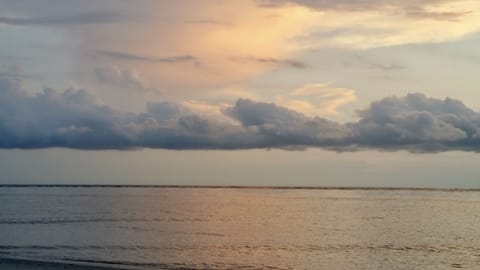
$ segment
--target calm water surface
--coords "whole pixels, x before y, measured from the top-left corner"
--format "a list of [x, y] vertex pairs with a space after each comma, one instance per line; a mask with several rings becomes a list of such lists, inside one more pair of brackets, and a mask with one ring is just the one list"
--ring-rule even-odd
[[0, 191], [0, 256], [28, 258], [34, 260], [97, 263], [141, 269], [453, 269], [457, 268], [480, 269], [480, 192], [348, 190], [216, 189], [176, 188], [12, 188], [2, 187]]

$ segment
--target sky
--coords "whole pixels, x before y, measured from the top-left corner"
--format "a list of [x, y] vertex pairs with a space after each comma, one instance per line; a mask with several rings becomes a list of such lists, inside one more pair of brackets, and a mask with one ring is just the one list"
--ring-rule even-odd
[[480, 65], [480, 2], [471, 0], [361, 0], [241, 0], [235, 1], [201, 0], [194, 1], [128, 0], [0, 0], [0, 184], [99, 184], [341, 186], [438, 187], [479, 188], [480, 110], [477, 69]]

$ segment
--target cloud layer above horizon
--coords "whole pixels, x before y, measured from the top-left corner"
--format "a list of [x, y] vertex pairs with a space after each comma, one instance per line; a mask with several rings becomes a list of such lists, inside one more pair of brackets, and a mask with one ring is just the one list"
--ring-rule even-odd
[[[19, 148], [30, 149], [56, 147], [83, 149], [124, 149], [149, 148], [180, 149], [241, 149], [264, 148], [300, 149], [316, 147], [338, 151], [355, 151], [363, 149], [404, 150], [411, 152], [431, 152], [455, 150], [478, 152], [479, 113], [469, 108], [478, 108], [475, 89], [479, 39], [472, 38], [479, 30], [480, 3], [470, 0], [429, 0], [421, 2], [410, 0], [254, 0], [225, 3], [209, 0], [182, 3], [150, 0], [128, 1], [113, 0], [55, 1], [10, 1], [0, 0], [0, 39], [8, 41], [0, 44], [0, 148]], [[469, 105], [450, 98], [436, 99], [427, 96], [450, 96], [451, 92]], [[72, 88], [61, 93], [51, 89], [39, 90], [46, 86], [58, 89]], [[438, 79], [432, 80], [432, 74], [439, 74]], [[365, 109], [353, 113], [358, 106]], [[54, 58], [57, 64], [49, 64]]]
[[239, 99], [233, 104], [220, 109], [226, 121], [193, 111], [180, 103], [165, 101], [148, 103], [144, 112], [135, 113], [118, 110], [98, 102], [95, 97], [84, 90], [69, 89], [63, 92], [48, 89], [32, 94], [23, 88], [21, 78], [0, 78], [0, 148], [12, 148], [31, 149], [57, 147], [80, 149], [130, 149], [143, 148], [182, 149], [233, 149], [276, 148], [296, 150], [315, 147], [338, 151], [356, 151], [364, 149], [393, 150], [405, 150], [411, 152], [437, 152], [455, 150], [479, 152], [480, 148], [480, 114], [465, 106], [461, 101], [449, 98], [442, 99], [430, 98], [418, 92], [401, 97], [389, 97], [373, 102], [365, 109], [358, 111], [358, 120], [342, 123], [319, 117], [310, 117], [298, 112], [272, 103], [260, 102], [248, 99]]

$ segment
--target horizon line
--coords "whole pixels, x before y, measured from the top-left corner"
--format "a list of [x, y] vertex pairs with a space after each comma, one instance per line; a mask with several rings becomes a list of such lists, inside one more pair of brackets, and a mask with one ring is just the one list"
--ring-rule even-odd
[[386, 190], [384, 191], [393, 190], [391, 191], [399, 190], [422, 191], [467, 191], [480, 192], [480, 188], [458, 188], [452, 187], [448, 188], [436, 187], [381, 187], [367, 186], [363, 187], [359, 186], [267, 186], [257, 185], [259, 186], [251, 185], [150, 185], [128, 184], [0, 184], [0, 188], [6, 188], [10, 187], [15, 188], [51, 188], [55, 187], [70, 188], [170, 188], [213, 189], [272, 189], [295, 190]]

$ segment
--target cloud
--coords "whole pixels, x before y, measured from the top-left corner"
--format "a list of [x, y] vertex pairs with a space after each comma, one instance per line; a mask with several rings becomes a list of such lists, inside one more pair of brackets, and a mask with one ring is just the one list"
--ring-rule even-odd
[[418, 93], [408, 95], [402, 98], [393, 97], [380, 100], [372, 103], [369, 108], [359, 112], [360, 121], [347, 124], [353, 132], [352, 137], [357, 145], [364, 147], [370, 147], [384, 149], [406, 149], [410, 151], [428, 152], [433, 151], [454, 150], [464, 150], [479, 151], [480, 114], [466, 107], [462, 102], [449, 98], [442, 100], [430, 98]]
[[94, 71], [96, 78], [98, 82], [111, 85], [115, 87], [127, 89], [136, 90], [143, 92], [151, 92], [155, 94], [161, 94], [159, 90], [155, 88], [147, 86], [147, 84], [141, 79], [139, 74], [135, 70], [131, 69], [122, 69], [116, 66], [104, 66], [102, 67], [96, 67]]
[[307, 68], [307, 65], [303, 62], [297, 60], [289, 59], [280, 59], [268, 57], [260, 57], [258, 58], [251, 58], [250, 60], [255, 62], [268, 64], [282, 66], [287, 66], [293, 68], [299, 69], [303, 69]]
[[233, 26], [233, 24], [231, 22], [223, 21], [208, 19], [200, 19], [196, 20], [186, 20], [185, 23], [192, 24], [201, 24], [218, 26], [229, 27]]
[[275, 102], [290, 109], [298, 111], [310, 116], [323, 115], [330, 117], [336, 117], [340, 116], [339, 110], [340, 108], [357, 100], [357, 98], [354, 90], [345, 88], [331, 86], [327, 84], [312, 83], [310, 84], [306, 84], [301, 87], [296, 89], [285, 95], [282, 95], [275, 98]]
[[463, 39], [478, 31], [478, 2], [465, 0], [454, 1], [450, 0], [428, 0], [424, 1], [404, 0], [393, 1], [373, 0], [286, 0], [259, 0], [256, 4], [274, 10], [280, 8], [303, 7], [316, 14], [318, 19], [300, 36], [296, 39], [304, 49], [336, 47], [355, 49], [365, 49], [416, 43], [423, 43], [442, 42]]
[[11, 72], [0, 72], [0, 77], [16, 78], [18, 79], [29, 78], [33, 77], [31, 75], [19, 73]]
[[24, 72], [21, 66], [17, 65], [13, 64], [15, 65], [8, 65], [0, 66], [0, 78], [6, 78], [15, 79], [19, 80], [32, 78], [36, 77], [36, 76], [32, 74], [28, 74]]
[[414, 8], [412, 9], [408, 9], [405, 11], [405, 15], [409, 17], [424, 19], [428, 19], [444, 21], [457, 21], [461, 19], [463, 17], [472, 13], [471, 11], [453, 12], [436, 12], [428, 11], [422, 8]]
[[300, 113], [277, 105], [272, 103], [257, 102], [240, 98], [232, 107], [225, 110], [225, 113], [240, 122], [244, 127], [255, 131], [255, 136], [257, 137], [262, 148], [269, 148], [273, 147], [286, 148], [295, 147], [324, 146], [326, 147], [331, 146], [344, 139], [348, 132], [343, 125], [318, 117], [313, 118], [307, 117]]
[[10, 17], [0, 16], [0, 24], [4, 24], [18, 26], [61, 26], [74, 25], [97, 24], [113, 23], [125, 20], [126, 16], [120, 13], [112, 12], [108, 11], [91, 11], [93, 12], [88, 12], [65, 14], [54, 14], [42, 16], [20, 17]]
[[355, 0], [257, 0], [257, 2], [260, 6], [269, 7], [276, 7], [289, 4], [294, 4], [324, 11], [330, 10], [345, 11], [358, 11], [389, 10], [393, 9], [412, 10], [410, 9], [422, 10], [426, 6], [434, 4], [441, 4], [451, 2], [454, 0], [426, 0], [422, 1], [410, 0], [397, 0], [393, 1], [375, 0], [365, 0], [361, 1]]
[[156, 63], [179, 63], [192, 62], [196, 60], [195, 56], [189, 55], [180, 55], [164, 57], [154, 57], [139, 55], [123, 52], [112, 51], [104, 50], [97, 50], [95, 54], [102, 56], [118, 60], [129, 61], [153, 62]]
[[375, 63], [371, 63], [369, 66], [370, 69], [376, 69], [386, 71], [402, 70], [406, 69], [406, 67], [402, 65], [394, 64], [387, 64]]
[[20, 80], [0, 78], [0, 148], [14, 148], [31, 149], [53, 147], [65, 147], [79, 149], [132, 149], [143, 147], [175, 149], [220, 148], [235, 148], [234, 143], [240, 143], [242, 138], [230, 142], [230, 138], [242, 135], [241, 127], [229, 126], [192, 114], [185, 108], [178, 104], [168, 103], [149, 103], [145, 112], [138, 114], [120, 111], [98, 103], [93, 97], [84, 90], [76, 90], [70, 89], [63, 92], [57, 92], [51, 89], [45, 89], [37, 94], [31, 95], [23, 89]]
[[54, 147], [63, 147], [79, 149], [127, 149], [144, 148], [185, 149], [237, 149], [270, 148], [298, 149], [312, 147], [318, 147], [338, 151], [356, 151], [364, 149], [393, 150], [406, 150], [412, 152], [435, 152], [455, 150], [480, 152], [480, 114], [466, 107], [462, 102], [450, 98], [442, 99], [429, 98], [418, 93], [400, 97], [389, 97], [374, 102], [367, 108], [358, 112], [359, 120], [345, 123], [337, 122], [319, 117], [310, 117], [298, 112], [275, 104], [242, 99], [221, 111], [233, 121], [224, 121], [200, 113], [182, 104], [173, 102], [162, 102], [148, 103], [145, 111], [141, 113], [124, 112], [99, 103], [87, 91], [70, 89], [63, 92], [46, 89], [33, 95], [24, 90], [20, 80], [0, 77], [0, 148], [15, 148], [30, 149]]
[[259, 64], [264, 66], [279, 67], [287, 67], [297, 69], [304, 69], [308, 68], [308, 65], [304, 62], [297, 60], [285, 58], [285, 59], [280, 58], [268, 57], [231, 57], [230, 60], [234, 62], [252, 64]]

